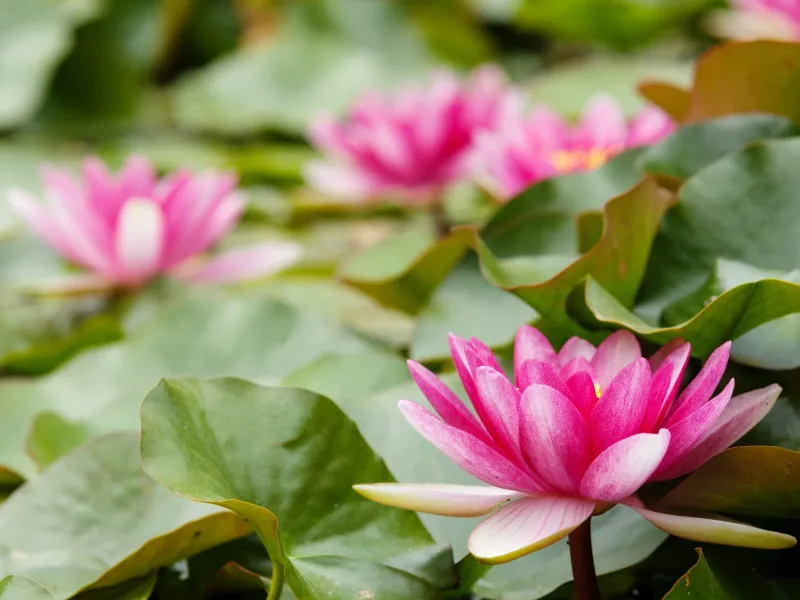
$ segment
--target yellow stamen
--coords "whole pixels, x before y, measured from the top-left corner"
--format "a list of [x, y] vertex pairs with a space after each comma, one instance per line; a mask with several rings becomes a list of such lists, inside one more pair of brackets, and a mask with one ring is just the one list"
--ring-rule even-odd
[[602, 394], [601, 388], [599, 384], [595, 383], [594, 384], [594, 388], [597, 399], [600, 399]]
[[559, 172], [564, 173], [586, 170], [591, 170], [600, 167], [619, 152], [619, 148], [592, 148], [588, 150], [558, 150], [551, 153], [549, 157], [551, 163]]

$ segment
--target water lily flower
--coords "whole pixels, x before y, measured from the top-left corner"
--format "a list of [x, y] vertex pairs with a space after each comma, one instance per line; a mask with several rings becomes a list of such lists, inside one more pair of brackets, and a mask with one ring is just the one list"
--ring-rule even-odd
[[652, 144], [669, 135], [675, 128], [674, 122], [657, 107], [647, 106], [629, 121], [620, 107], [613, 99], [600, 95], [588, 102], [578, 123], [574, 125], [569, 124], [558, 114], [546, 106], [537, 106], [527, 112], [520, 100], [504, 112], [502, 120], [495, 129], [481, 132], [477, 135], [473, 160], [474, 177], [499, 199], [507, 200], [535, 183], [558, 175], [595, 169], [623, 151], [635, 147]]
[[312, 187], [331, 196], [354, 200], [374, 199], [379, 197], [397, 198], [405, 202], [423, 204], [434, 201], [445, 186], [468, 176], [469, 156], [476, 131], [494, 126], [503, 108], [510, 100], [510, 92], [500, 71], [496, 67], [487, 66], [477, 70], [465, 82], [449, 71], [437, 71], [429, 84], [419, 87], [407, 87], [392, 95], [368, 94], [356, 102], [346, 117], [338, 121], [329, 114], [321, 114], [312, 121], [309, 136], [313, 144], [327, 156], [325, 160], [310, 163], [305, 171], [306, 179]]
[[297, 244], [286, 242], [272, 242], [226, 252], [207, 260], [201, 259], [200, 254], [222, 238], [237, 223], [245, 206], [244, 198], [236, 191], [237, 179], [234, 173], [176, 171], [159, 180], [151, 163], [143, 156], [133, 155], [126, 162], [117, 177], [113, 176], [102, 161], [95, 157], [85, 158], [80, 179], [66, 171], [52, 166], [43, 167], [44, 203], [23, 189], [8, 190], [8, 201], [15, 211], [42, 240], [68, 260], [89, 272], [64, 281], [64, 288], [102, 289], [108, 287], [137, 287], [160, 275], [168, 275], [189, 281], [210, 283], [231, 282], [262, 276], [281, 269], [297, 260], [300, 250]]
[[623, 330], [613, 334], [597, 348], [579, 337], [570, 339], [557, 354], [540, 331], [525, 325], [517, 334], [514, 351], [514, 384], [507, 378], [489, 348], [476, 339], [449, 338], [453, 361], [475, 414], [430, 371], [409, 360], [412, 377], [439, 416], [413, 401], [402, 400], [399, 408], [413, 427], [460, 467], [489, 486], [437, 484], [367, 484], [354, 486], [359, 493], [379, 503], [437, 515], [471, 517], [492, 513], [470, 534], [468, 550], [483, 563], [502, 563], [547, 546], [570, 534], [592, 516], [618, 504], [629, 506], [665, 532], [697, 541], [769, 549], [785, 548], [796, 544], [793, 537], [711, 515], [668, 514], [649, 509], [635, 494], [644, 483], [678, 477], [693, 470], [740, 438], [770, 410], [781, 390], [777, 384], [732, 398], [733, 379], [715, 396], [729, 356], [730, 342], [718, 347], [695, 378], [679, 393], [691, 346], [676, 340], [646, 360], [634, 335]]
[[718, 11], [712, 14], [709, 24], [711, 32], [720, 37], [741, 40], [768, 39], [790, 41], [800, 41], [800, 0], [732, 0], [732, 10]]

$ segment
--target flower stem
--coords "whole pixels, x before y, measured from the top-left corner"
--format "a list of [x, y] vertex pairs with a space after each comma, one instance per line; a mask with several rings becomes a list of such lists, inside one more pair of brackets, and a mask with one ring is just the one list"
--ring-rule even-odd
[[284, 582], [284, 567], [281, 563], [273, 562], [272, 576], [269, 589], [266, 600], [278, 600], [282, 593]]
[[569, 535], [569, 544], [574, 583], [577, 600], [601, 600], [593, 557], [591, 537], [590, 517]]

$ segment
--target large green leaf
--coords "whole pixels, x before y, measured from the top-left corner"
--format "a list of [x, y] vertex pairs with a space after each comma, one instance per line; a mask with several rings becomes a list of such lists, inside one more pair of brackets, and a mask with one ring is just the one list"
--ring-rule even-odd
[[[391, 355], [370, 353], [357, 355], [324, 357], [288, 377], [284, 383], [304, 387], [332, 398], [356, 423], [367, 441], [384, 459], [395, 477], [402, 482], [437, 482], [475, 484], [475, 480], [461, 470], [416, 432], [402, 417], [396, 405], [400, 399], [409, 399], [427, 406], [427, 402], [413, 383], [401, 359]], [[509, 565], [495, 567], [485, 576], [478, 576], [480, 594], [492, 598], [538, 598], [571, 580], [568, 546], [565, 541]], [[600, 571], [606, 573], [625, 568], [643, 560], [667, 537], [631, 510], [615, 509], [593, 521], [595, 533], [594, 549]], [[468, 535], [480, 520], [471, 518], [449, 518], [432, 515], [421, 515], [422, 520], [438, 541], [452, 544], [457, 558], [465, 556]], [[442, 379], [454, 390], [462, 392], [458, 378], [451, 374]]]
[[800, 453], [781, 448], [766, 446], [733, 447], [714, 457], [668, 493], [661, 501], [666, 506], [754, 516], [800, 518]]
[[242, 519], [226, 510], [190, 502], [172, 494], [147, 476], [142, 470], [138, 452], [138, 434], [120, 433], [101, 438], [83, 446], [54, 464], [41, 475], [18, 489], [0, 508], [0, 527], [3, 533], [0, 543], [0, 570], [30, 577], [58, 598], [65, 599], [86, 588], [108, 586], [146, 575], [153, 570], [245, 534], [249, 529]]
[[54, 596], [44, 588], [33, 581], [24, 577], [23, 576], [7, 576], [0, 581], [0, 599], [5, 600], [55, 600]]
[[567, 311], [567, 301], [572, 291], [587, 277], [595, 278], [623, 305], [632, 305], [642, 279], [650, 250], [660, 219], [670, 202], [669, 197], [660, 191], [654, 181], [645, 178], [641, 183], [628, 192], [610, 201], [604, 209], [604, 227], [602, 237], [589, 251], [554, 275], [552, 265], [535, 256], [517, 256], [504, 259], [496, 255], [484, 240], [478, 239], [478, 251], [484, 274], [490, 282], [515, 293], [544, 317], [569, 330], [580, 332], [581, 328]]
[[138, 427], [138, 410], [141, 399], [160, 377], [180, 375], [210, 376], [231, 375], [246, 377], [265, 383], [290, 372], [325, 354], [363, 350], [368, 344], [336, 323], [315, 315], [300, 312], [282, 303], [263, 298], [237, 297], [227, 293], [205, 289], [197, 297], [164, 306], [124, 341], [84, 352], [58, 371], [36, 381], [8, 381], [0, 385], [0, 405], [4, 417], [0, 421], [0, 463], [20, 473], [31, 474], [34, 470], [29, 457], [24, 453], [25, 437], [35, 414], [53, 410], [69, 421], [85, 422], [94, 433]]
[[748, 114], [729, 116], [689, 125], [680, 129], [667, 139], [644, 152], [640, 159], [640, 166], [647, 172], [667, 175], [681, 180], [685, 180], [706, 166], [728, 154], [738, 150], [748, 144], [762, 139], [788, 137], [800, 135], [800, 128], [787, 118], [772, 115]]
[[419, 77], [432, 63], [424, 44], [397, 3], [375, 2], [360, 0], [316, 0], [289, 6], [283, 15], [282, 30], [276, 38], [260, 45], [239, 51], [180, 81], [174, 93], [174, 116], [181, 126], [199, 130], [239, 134], [268, 129], [278, 129], [295, 133], [304, 131], [312, 114], [320, 110], [341, 111], [358, 94], [368, 89], [393, 86], [411, 77]]
[[481, 274], [475, 256], [471, 254], [462, 261], [436, 290], [425, 308], [421, 311], [410, 349], [410, 356], [416, 360], [431, 360], [449, 357], [448, 333], [453, 333], [462, 337], [477, 337], [491, 347], [506, 346], [512, 341], [517, 330], [523, 324], [532, 321], [536, 315], [535, 311], [513, 295], [489, 284]]
[[391, 481], [390, 472], [364, 441], [355, 425], [330, 400], [307, 391], [289, 388], [266, 388], [236, 379], [202, 380], [180, 379], [163, 381], [142, 405], [142, 461], [148, 473], [172, 490], [188, 498], [229, 508], [247, 518], [268, 550], [273, 561], [283, 566], [289, 586], [299, 599], [333, 598], [350, 599], [369, 592], [370, 597], [392, 598], [435, 598], [437, 589], [454, 585], [450, 551], [435, 544], [414, 513], [379, 506], [357, 496], [350, 487], [357, 482]]
[[345, 265], [339, 274], [344, 282], [374, 298], [386, 306], [396, 308], [414, 315], [427, 303], [434, 291], [458, 263], [468, 249], [469, 231], [461, 230], [437, 241], [430, 231], [413, 229], [393, 236], [367, 249]]
[[55, 68], [71, 48], [74, 30], [82, 23], [96, 16], [100, 11], [101, 3], [92, 0], [85, 2], [74, 0], [33, 0], [22, 2], [14, 0], [1, 0], [0, 13], [4, 16], [0, 22], [0, 129], [6, 129], [22, 124], [33, 116], [41, 105]]

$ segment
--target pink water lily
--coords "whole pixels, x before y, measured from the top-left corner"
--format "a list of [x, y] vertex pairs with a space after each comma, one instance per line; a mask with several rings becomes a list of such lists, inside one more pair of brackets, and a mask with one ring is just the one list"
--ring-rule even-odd
[[413, 402], [402, 400], [399, 407], [412, 426], [464, 470], [490, 487], [441, 484], [366, 484], [354, 486], [359, 493], [380, 503], [433, 514], [467, 517], [492, 513], [471, 534], [468, 546], [472, 554], [486, 563], [502, 563], [547, 546], [568, 535], [593, 515], [617, 503], [629, 506], [665, 532], [699, 541], [768, 549], [786, 548], [796, 544], [793, 537], [710, 515], [673, 515], [648, 509], [635, 494], [645, 482], [671, 479], [692, 471], [739, 439], [770, 410], [781, 390], [777, 384], [732, 398], [733, 379], [715, 396], [729, 357], [729, 342], [714, 351], [697, 376], [678, 393], [690, 353], [690, 344], [674, 341], [646, 360], [635, 337], [625, 330], [612, 334], [598, 348], [579, 338], [571, 338], [557, 354], [540, 331], [525, 325], [517, 334], [514, 351], [515, 384], [507, 378], [490, 349], [476, 339], [450, 338], [452, 358], [475, 414], [431, 372], [413, 361], [408, 361], [413, 378], [438, 415]]
[[312, 123], [309, 136], [313, 144], [326, 155], [326, 160], [312, 162], [306, 170], [306, 178], [311, 186], [328, 195], [354, 200], [395, 197], [405, 202], [426, 203], [434, 200], [443, 187], [468, 175], [470, 152], [476, 131], [494, 126], [503, 108], [511, 99], [503, 74], [496, 67], [488, 66], [479, 69], [463, 82], [453, 72], [441, 71], [435, 74], [428, 85], [417, 87], [408, 87], [390, 95], [371, 93], [356, 102], [347, 116], [339, 121], [327, 114], [318, 115]]
[[476, 179], [499, 199], [509, 199], [535, 183], [561, 174], [590, 170], [600, 166], [616, 155], [630, 148], [652, 144], [669, 135], [675, 128], [674, 122], [657, 107], [647, 106], [631, 119], [627, 119], [620, 106], [611, 98], [597, 95], [586, 106], [580, 121], [574, 125], [569, 124], [558, 114], [546, 106], [537, 106], [528, 112], [519, 101], [503, 113], [503, 117], [496, 128], [478, 133], [476, 140], [476, 149], [473, 155], [473, 167]]
[[720, 37], [743, 40], [766, 39], [793, 41], [800, 41], [800, 0], [732, 0], [732, 10], [719, 11], [713, 14], [710, 22], [711, 30]]
[[244, 198], [237, 191], [237, 176], [231, 173], [176, 171], [159, 180], [153, 166], [145, 157], [134, 155], [127, 160], [118, 177], [113, 176], [102, 161], [92, 156], [83, 162], [82, 178], [76, 178], [67, 171], [51, 166], [42, 168], [45, 202], [40, 202], [32, 194], [20, 189], [8, 190], [9, 204], [38, 236], [68, 260], [90, 273], [63, 281], [63, 288], [136, 287], [157, 276], [165, 274], [190, 281], [212, 283], [236, 281], [265, 275], [285, 267], [298, 259], [299, 245], [287, 242], [272, 242], [224, 253], [205, 261], [199, 256], [235, 226], [245, 206]]

